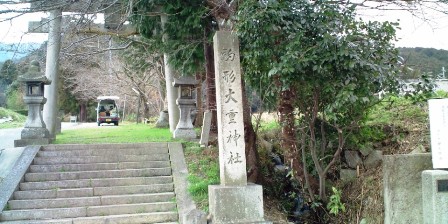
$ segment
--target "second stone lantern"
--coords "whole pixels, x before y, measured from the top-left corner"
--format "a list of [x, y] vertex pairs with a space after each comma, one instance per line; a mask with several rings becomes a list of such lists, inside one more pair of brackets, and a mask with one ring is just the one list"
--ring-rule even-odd
[[42, 117], [42, 112], [43, 106], [46, 102], [46, 98], [44, 96], [44, 85], [48, 85], [52, 82], [46, 78], [46, 76], [40, 70], [40, 64], [36, 61], [32, 61], [28, 70], [26, 73], [18, 77], [18, 81], [25, 83], [26, 87], [26, 94], [24, 97], [24, 101], [28, 106], [28, 114], [25, 126], [21, 133], [21, 139], [15, 141], [14, 143], [15, 147], [20, 147], [28, 145], [46, 145], [50, 143], [50, 136]]
[[179, 94], [178, 98], [176, 102], [179, 107], [180, 113], [180, 118], [173, 135], [174, 138], [188, 139], [192, 139], [196, 138], [196, 133], [193, 127], [191, 116], [191, 112], [196, 109], [195, 89], [198, 84], [200, 82], [193, 77], [184, 76], [177, 79], [174, 79], [173, 86], [179, 88]]

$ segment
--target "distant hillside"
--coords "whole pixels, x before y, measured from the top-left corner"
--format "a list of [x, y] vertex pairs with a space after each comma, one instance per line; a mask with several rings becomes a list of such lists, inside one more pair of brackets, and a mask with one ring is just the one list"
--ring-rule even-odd
[[[404, 60], [406, 65], [411, 68], [416, 72], [425, 73], [431, 73], [435, 77], [439, 76], [442, 72], [442, 67], [445, 67], [445, 70], [448, 71], [448, 50], [439, 50], [431, 48], [423, 48], [417, 47], [419, 48], [399, 48], [400, 55]], [[445, 72], [446, 77], [448, 78], [448, 72]]]
[[15, 44], [8, 44], [0, 43], [0, 62], [3, 62], [10, 59], [17, 61], [40, 47], [42, 45], [39, 43], [24, 43], [19, 45]]

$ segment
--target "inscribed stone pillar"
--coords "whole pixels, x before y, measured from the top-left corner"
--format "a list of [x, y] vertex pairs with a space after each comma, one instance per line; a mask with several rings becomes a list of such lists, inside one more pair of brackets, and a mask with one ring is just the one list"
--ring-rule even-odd
[[447, 172], [448, 165], [447, 161], [448, 157], [448, 99], [432, 99], [428, 101], [430, 126], [431, 146], [432, 161], [434, 170], [426, 170], [422, 172], [422, 184], [423, 224], [429, 224], [448, 223], [448, 170]]
[[214, 38], [214, 51], [216, 78], [215, 78], [217, 98], [218, 139], [220, 164], [220, 179], [222, 185], [246, 185], [247, 182], [244, 134], [243, 111], [242, 102], [241, 75], [239, 57], [239, 43], [237, 37], [228, 32], [217, 32]]
[[49, 79], [53, 81], [46, 90], [43, 96], [47, 99], [47, 103], [44, 105], [43, 112], [43, 118], [51, 138], [55, 138], [56, 122], [57, 117], [57, 113], [58, 79], [59, 57], [61, 40], [61, 31], [62, 9], [55, 9], [50, 12], [50, 28], [48, 36], [46, 66], [45, 76]]
[[264, 221], [263, 200], [262, 186], [253, 184], [247, 185], [243, 114], [240, 63], [239, 60], [239, 42], [236, 35], [228, 31], [217, 31], [214, 37], [214, 51], [216, 78], [215, 77], [216, 88], [218, 131], [219, 156], [220, 172], [220, 179], [221, 185], [209, 185], [209, 208], [213, 223], [217, 224], [232, 223], [271, 223]]
[[434, 169], [448, 169], [448, 137], [448, 99], [432, 99], [428, 101], [429, 111], [430, 130], [431, 144], [432, 161]]

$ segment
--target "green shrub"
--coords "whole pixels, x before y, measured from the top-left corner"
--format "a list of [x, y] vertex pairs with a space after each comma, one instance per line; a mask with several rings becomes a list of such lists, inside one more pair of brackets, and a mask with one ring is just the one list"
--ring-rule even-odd
[[15, 89], [7, 92], [6, 101], [7, 108], [13, 110], [22, 110], [26, 109], [26, 106], [23, 100], [23, 94], [19, 89]]
[[0, 118], [6, 117], [10, 117], [14, 120], [11, 122], [9, 122], [0, 124], [0, 128], [10, 128], [23, 127], [23, 125], [26, 120], [26, 116], [22, 115], [11, 110], [5, 109], [7, 108], [0, 107]]
[[332, 187], [333, 194], [330, 197], [330, 199], [327, 205], [327, 209], [328, 209], [330, 214], [337, 215], [341, 212], [345, 212], [346, 210], [344, 203], [341, 202], [342, 192], [342, 191], [337, 189], [334, 187]]

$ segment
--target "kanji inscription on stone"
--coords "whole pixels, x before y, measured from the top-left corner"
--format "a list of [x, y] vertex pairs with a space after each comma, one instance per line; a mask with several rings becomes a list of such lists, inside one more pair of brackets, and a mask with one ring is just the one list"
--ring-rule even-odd
[[428, 101], [429, 107], [430, 130], [431, 140], [431, 148], [432, 156], [433, 168], [438, 169], [444, 169], [448, 168], [448, 105], [448, 99], [432, 99]]
[[218, 31], [214, 37], [214, 52], [216, 77], [215, 81], [216, 85], [217, 105], [218, 127], [219, 160], [220, 164], [220, 180], [222, 185], [247, 185], [244, 133], [243, 113], [241, 81], [240, 59], [239, 52], [239, 44], [237, 36], [234, 33], [226, 31]]

